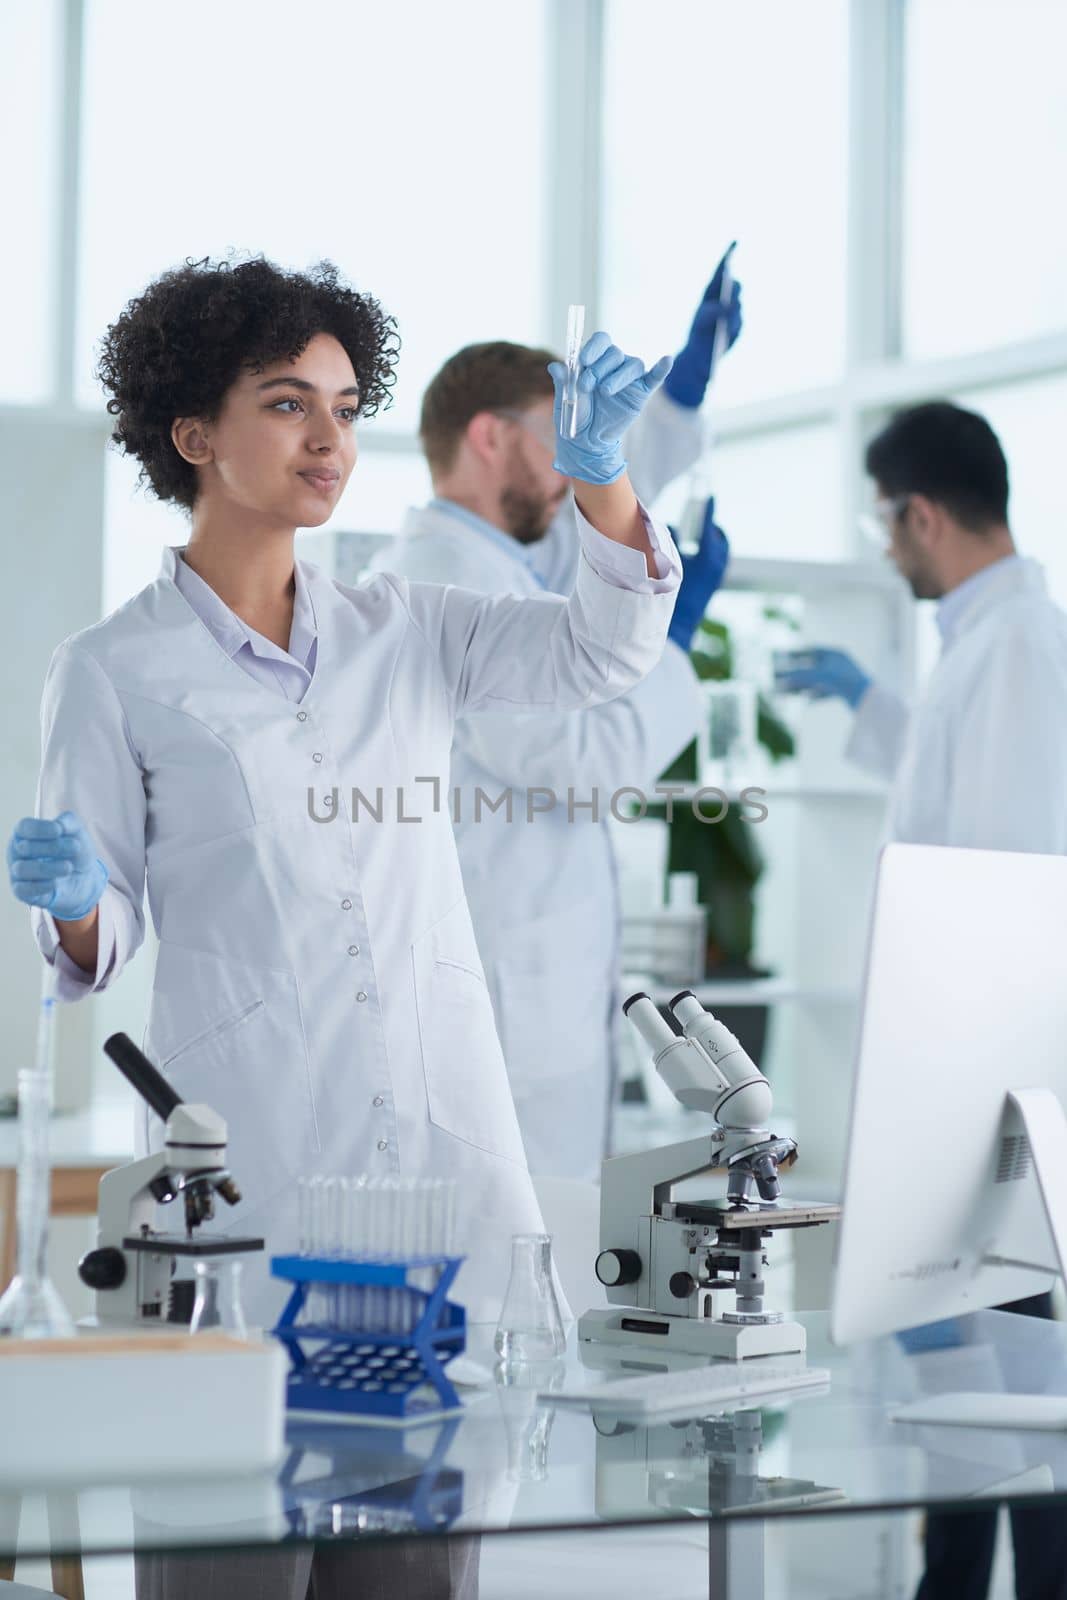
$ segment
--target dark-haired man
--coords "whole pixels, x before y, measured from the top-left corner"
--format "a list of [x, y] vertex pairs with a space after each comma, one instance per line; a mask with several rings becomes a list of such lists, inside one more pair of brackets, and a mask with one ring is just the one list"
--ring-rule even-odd
[[1067, 616], [1049, 599], [1041, 567], [1018, 553], [1008, 522], [1008, 469], [999, 441], [984, 417], [941, 400], [899, 412], [868, 446], [865, 465], [876, 487], [875, 513], [884, 531], [887, 553], [918, 599], [936, 599], [942, 653], [919, 705], [913, 711], [840, 650], [815, 649], [779, 680], [782, 687], [845, 700], [856, 712], [847, 752], [851, 759], [893, 782], [888, 837], [904, 842], [1051, 853], [1067, 853]]
[[[1056, 854], [1067, 852], [1067, 617], [1049, 598], [1040, 566], [1018, 554], [1008, 522], [1009, 474], [1000, 441], [984, 417], [939, 400], [899, 412], [868, 446], [865, 465], [876, 486], [875, 513], [884, 531], [887, 553], [918, 599], [935, 599], [943, 652], [914, 712], [840, 650], [820, 649], [778, 682], [784, 687], [843, 699], [856, 711], [848, 755], [893, 782], [888, 837], [905, 842]], [[997, 1529], [994, 1512], [929, 1513], [925, 1528], [925, 1571], [915, 1600], [983, 1600], [988, 1592]], [[1020, 1507], [1011, 1513], [1018, 1594], [1062, 1595], [1066, 1538], [1061, 1514], [1039, 1507]], [[1052, 1315], [1050, 1296], [1039, 1295], [998, 1308], [1046, 1318]]]
[[[611, 831], [612, 797], [625, 786], [651, 793], [657, 777], [696, 734], [704, 703], [688, 655], [689, 641], [724, 570], [728, 545], [708, 513], [698, 554], [683, 558], [683, 582], [663, 659], [638, 688], [605, 705], [561, 715], [493, 713], [456, 721], [450, 781], [461, 805], [454, 822], [465, 888], [494, 1008], [530, 1169], [535, 1176], [597, 1179], [605, 1150], [614, 1075], [619, 912]], [[403, 534], [371, 564], [413, 580], [456, 584], [481, 592], [530, 595], [573, 588], [577, 548], [569, 511], [570, 481], [554, 468], [553, 387], [547, 369], [552, 352], [501, 341], [466, 347], [444, 364], [424, 394], [419, 432], [436, 494], [428, 506], [409, 512]], [[699, 405], [711, 370], [716, 319], [723, 319], [729, 344], [741, 326], [737, 297], [720, 302], [721, 263], [697, 311], [675, 384], [669, 375], [626, 440], [630, 476], [645, 504], [699, 455], [703, 439]], [[492, 800], [512, 795], [498, 810], [478, 798], [479, 789]]]

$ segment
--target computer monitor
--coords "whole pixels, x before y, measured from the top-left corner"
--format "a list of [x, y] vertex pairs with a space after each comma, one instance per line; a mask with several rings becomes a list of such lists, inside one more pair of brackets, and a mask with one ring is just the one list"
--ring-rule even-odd
[[1042, 1292], [1067, 1260], [1067, 910], [1067, 857], [892, 844], [881, 855], [868, 944], [864, 1001], [854, 1080], [841, 1221], [837, 1232], [831, 1327], [833, 1340], [841, 1343], [902, 1330]]

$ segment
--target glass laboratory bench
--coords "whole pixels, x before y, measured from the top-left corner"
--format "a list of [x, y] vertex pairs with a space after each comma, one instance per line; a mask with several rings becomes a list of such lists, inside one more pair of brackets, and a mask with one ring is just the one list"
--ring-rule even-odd
[[[189, 1551], [483, 1534], [483, 1596], [637, 1594], [652, 1600], [692, 1593], [669, 1577], [670, 1552], [700, 1544], [700, 1592], [736, 1600], [774, 1600], [767, 1576], [767, 1547], [778, 1525], [803, 1523], [825, 1553], [873, 1514], [951, 1508], [984, 1513], [1004, 1505], [1052, 1511], [1067, 1543], [1067, 1433], [981, 1429], [894, 1423], [887, 1412], [924, 1394], [959, 1390], [1067, 1393], [1067, 1326], [988, 1310], [942, 1325], [924, 1339], [896, 1335], [842, 1349], [830, 1344], [825, 1313], [799, 1314], [808, 1331], [808, 1365], [830, 1369], [829, 1386], [722, 1414], [636, 1424], [595, 1411], [550, 1406], [537, 1397], [537, 1389], [608, 1380], [657, 1362], [655, 1350], [578, 1344], [572, 1327], [565, 1359], [526, 1387], [521, 1381], [465, 1390], [462, 1414], [403, 1427], [291, 1419], [282, 1465], [263, 1477], [81, 1484], [75, 1467], [63, 1489], [26, 1487], [0, 1496], [0, 1573], [22, 1558]], [[537, 1549], [563, 1549], [575, 1530], [624, 1533], [623, 1564], [581, 1575], [541, 1582], [536, 1575]], [[913, 1586], [873, 1588], [841, 1568], [842, 1588], [826, 1582], [810, 1591], [824, 1597], [913, 1593]], [[472, 1327], [467, 1356], [492, 1365], [492, 1328]], [[491, 1580], [510, 1547], [527, 1552], [510, 1579]], [[656, 1579], [641, 1565], [649, 1552]]]

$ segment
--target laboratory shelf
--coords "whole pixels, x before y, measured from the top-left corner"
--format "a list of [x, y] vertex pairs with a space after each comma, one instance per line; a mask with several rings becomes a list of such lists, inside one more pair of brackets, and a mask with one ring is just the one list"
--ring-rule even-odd
[[[758, 799], [776, 802], [780, 800], [813, 801], [872, 801], [884, 805], [889, 795], [889, 786], [869, 783], [859, 783], [846, 785], [778, 784], [754, 777], [742, 785], [716, 785], [710, 781], [706, 784], [671, 785], [671, 797], [675, 804], [688, 803], [700, 795], [707, 799], [711, 790], [724, 793], [731, 802], [741, 802], [744, 790], [759, 790]], [[669, 796], [650, 794], [649, 804], [664, 804]]]
[[833, 589], [874, 589], [892, 596], [905, 595], [907, 591], [903, 581], [889, 565], [874, 561], [797, 561], [785, 559], [750, 557], [732, 557], [723, 581], [723, 588], [744, 591], [802, 594]]

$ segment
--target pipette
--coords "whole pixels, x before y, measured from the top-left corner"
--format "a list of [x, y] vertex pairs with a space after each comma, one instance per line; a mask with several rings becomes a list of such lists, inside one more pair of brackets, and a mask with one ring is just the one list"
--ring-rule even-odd
[[561, 413], [561, 431], [564, 437], [574, 438], [577, 430], [579, 363], [579, 356], [583, 341], [585, 314], [585, 305], [573, 304], [568, 307], [568, 312], [565, 357], [566, 365]]
[[54, 967], [46, 964], [42, 977], [40, 1004], [36, 1044], [36, 1072], [46, 1075], [51, 1089], [54, 1082], [54, 1053], [55, 1047], [54, 1024], [56, 975]]
[[736, 243], [731, 243], [723, 258], [723, 273], [720, 291], [720, 299], [724, 313], [717, 319], [713, 334], [712, 355], [709, 377], [709, 384], [714, 380], [719, 362], [725, 351], [729, 334], [729, 309], [733, 300], [734, 282], [729, 267], [729, 260]]
[[[710, 425], [706, 432], [702, 456], [695, 464], [690, 474], [688, 498], [682, 521], [679, 548], [686, 555], [694, 554], [699, 547], [705, 508], [714, 488], [710, 457], [714, 441]], [[718, 365], [726, 349], [729, 337], [729, 310], [734, 296], [734, 282], [729, 266], [730, 258], [736, 245], [734, 240], [723, 256], [723, 271], [719, 298], [724, 312], [717, 318], [714, 330], [708, 382], [710, 386], [715, 377]]]

